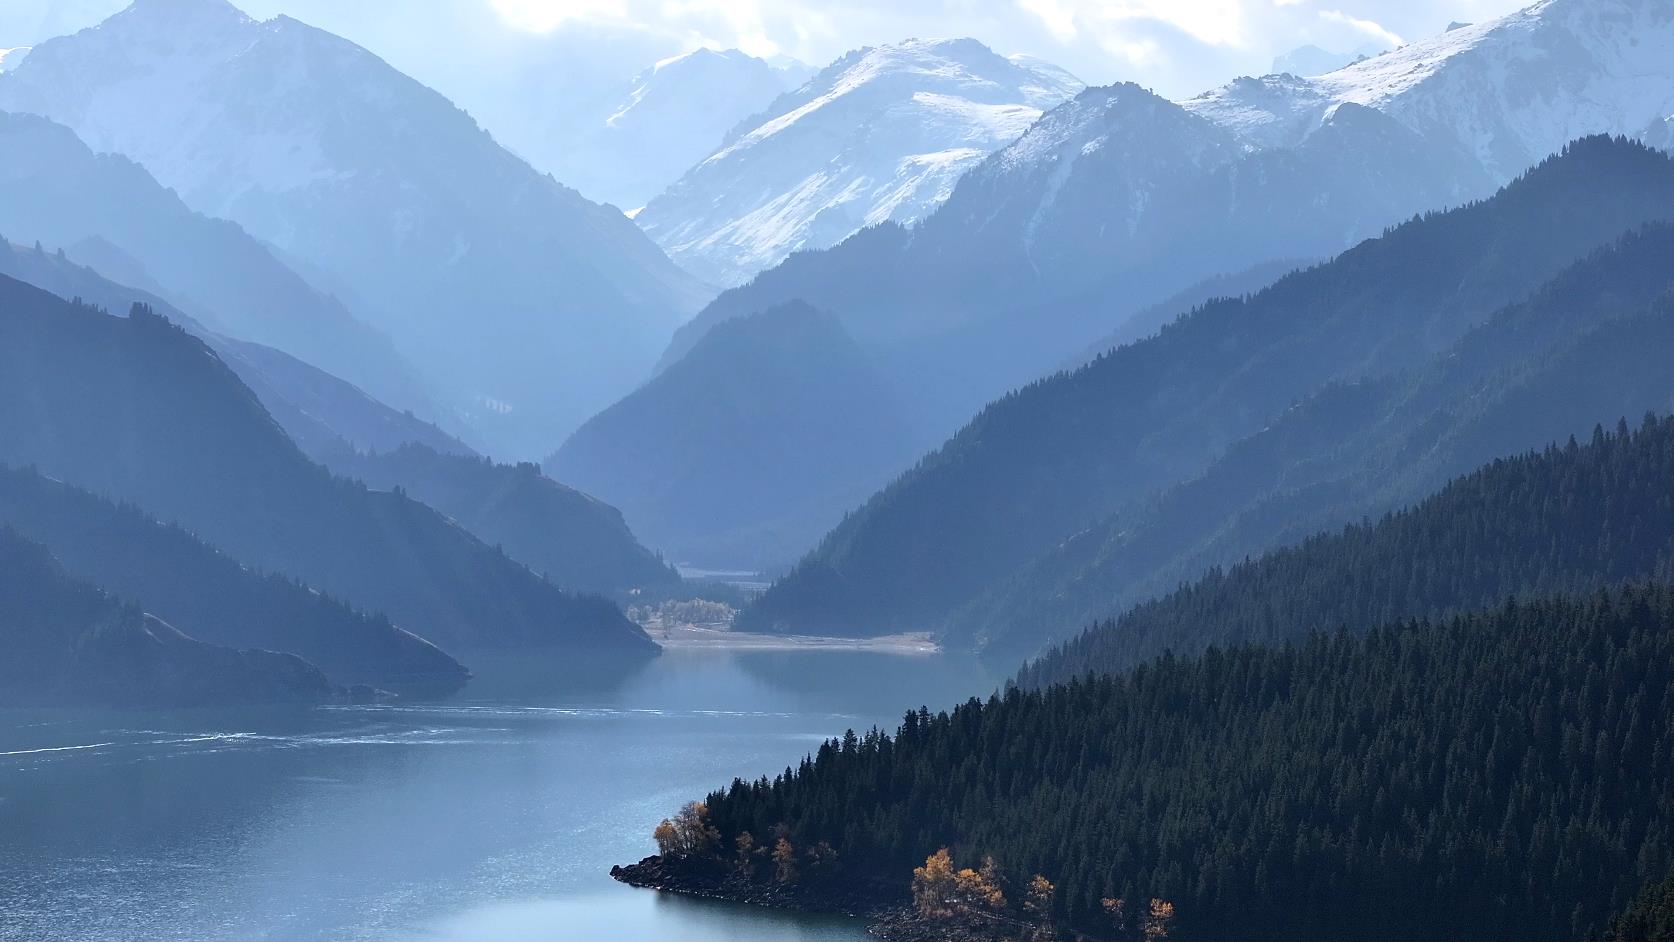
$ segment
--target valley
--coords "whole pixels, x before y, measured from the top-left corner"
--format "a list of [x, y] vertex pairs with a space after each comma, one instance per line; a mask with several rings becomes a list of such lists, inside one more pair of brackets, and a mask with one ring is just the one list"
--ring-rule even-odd
[[1666, 942], [1674, 928], [1674, 6], [1662, 0], [1357, 0], [1341, 7], [1231, 0], [1222, 5], [968, 2], [892, 5], [406, 0], [10, 0], [0, 5], [0, 942], [780, 942], [1485, 942]]

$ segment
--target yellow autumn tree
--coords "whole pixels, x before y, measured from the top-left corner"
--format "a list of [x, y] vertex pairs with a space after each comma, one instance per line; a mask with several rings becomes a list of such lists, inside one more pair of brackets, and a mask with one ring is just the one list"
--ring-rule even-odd
[[993, 864], [992, 858], [988, 858], [981, 873], [968, 868], [960, 870], [955, 874], [953, 896], [959, 905], [968, 910], [996, 912], [1005, 909], [1006, 901], [998, 882], [997, 868]]
[[915, 906], [920, 914], [927, 917], [942, 917], [949, 913], [949, 902], [954, 896], [956, 885], [956, 875], [949, 850], [944, 847], [928, 857], [924, 865], [913, 870], [912, 893]]
[[739, 834], [734, 843], [737, 857], [736, 866], [739, 872], [748, 877], [754, 869], [754, 861], [755, 843], [751, 832], [746, 831]]
[[1103, 898], [1101, 902], [1101, 908], [1111, 922], [1111, 926], [1119, 932], [1125, 932], [1127, 925], [1127, 910], [1125, 900], [1121, 898]]
[[1036, 874], [1028, 884], [1025, 901], [1025, 909], [1036, 917], [1044, 920], [1050, 918], [1056, 888], [1045, 876]]
[[698, 856], [713, 853], [720, 836], [719, 831], [709, 825], [707, 804], [693, 801], [686, 804], [673, 819], [665, 819], [656, 826], [653, 835], [662, 856]]
[[796, 882], [798, 876], [797, 869], [797, 860], [794, 847], [786, 837], [780, 837], [776, 842], [772, 855], [772, 859], [775, 865], [775, 879], [781, 884], [788, 884]]
[[1144, 921], [1143, 934], [1147, 942], [1161, 942], [1169, 937], [1175, 917], [1175, 907], [1173, 903], [1165, 900], [1154, 898], [1150, 902], [1148, 912]]

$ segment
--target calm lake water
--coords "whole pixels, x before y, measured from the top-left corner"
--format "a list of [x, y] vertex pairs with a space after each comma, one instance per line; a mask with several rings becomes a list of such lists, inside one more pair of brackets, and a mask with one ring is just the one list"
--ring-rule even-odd
[[738, 776], [772, 775], [845, 728], [892, 727], [909, 706], [943, 707], [992, 690], [998, 680], [963, 659], [875, 654], [673, 652], [626, 676], [559, 679], [546, 667], [475, 664], [480, 679], [454, 699], [435, 704], [225, 713], [0, 712], [0, 939], [39, 942], [390, 940], [426, 942], [671, 942], [849, 942], [866, 938], [854, 921], [800, 917], [631, 890], [609, 879], [608, 868], [651, 853], [650, 828], [680, 804]]

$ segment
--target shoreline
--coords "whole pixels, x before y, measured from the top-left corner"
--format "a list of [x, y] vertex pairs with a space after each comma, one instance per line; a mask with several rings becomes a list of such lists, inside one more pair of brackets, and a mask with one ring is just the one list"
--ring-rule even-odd
[[1009, 930], [996, 933], [996, 927], [924, 919], [914, 910], [903, 893], [888, 891], [879, 886], [875, 892], [827, 885], [822, 893], [804, 884], [781, 885], [761, 883], [744, 878], [734, 869], [715, 862], [702, 862], [686, 858], [666, 859], [654, 855], [630, 865], [611, 867], [610, 876], [625, 885], [651, 891], [783, 911], [843, 916], [865, 921], [867, 935], [884, 942], [993, 942], [1013, 938]]
[[766, 635], [690, 625], [645, 628], [648, 635], [666, 650], [674, 650], [818, 652], [822, 651], [895, 654], [905, 656], [925, 656], [943, 653], [941, 648], [928, 633], [910, 633], [868, 638], [851, 638], [797, 635]]

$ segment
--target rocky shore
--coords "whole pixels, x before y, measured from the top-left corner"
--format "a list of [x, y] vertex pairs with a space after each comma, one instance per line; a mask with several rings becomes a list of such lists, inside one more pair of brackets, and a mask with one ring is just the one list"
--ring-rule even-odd
[[910, 906], [904, 890], [881, 887], [864, 888], [827, 882], [818, 884], [774, 884], [748, 879], [734, 868], [713, 860], [652, 856], [630, 865], [612, 867], [610, 875], [618, 881], [634, 887], [790, 911], [844, 915], [867, 919], [869, 935], [886, 942], [998, 942], [1020, 938], [1018, 927], [925, 919]]

